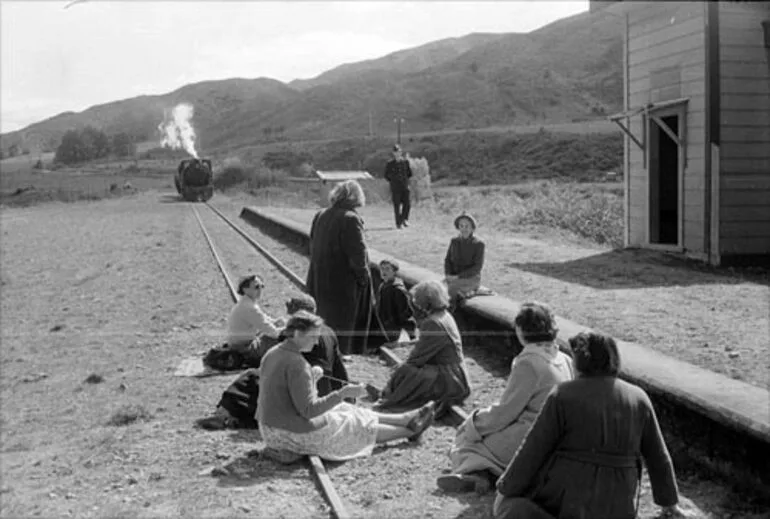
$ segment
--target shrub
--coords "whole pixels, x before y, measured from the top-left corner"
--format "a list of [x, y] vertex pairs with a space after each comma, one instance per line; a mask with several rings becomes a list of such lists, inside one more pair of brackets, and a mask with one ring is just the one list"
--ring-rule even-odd
[[212, 182], [216, 190], [224, 190], [247, 182], [253, 168], [244, 166], [239, 159], [226, 159], [222, 171], [215, 175]]
[[282, 187], [286, 185], [288, 181], [288, 174], [282, 170], [273, 170], [261, 168], [253, 168], [248, 182], [248, 186], [253, 189], [259, 189], [267, 187]]
[[464, 210], [469, 210], [488, 226], [507, 228], [514, 226], [534, 225], [563, 229], [601, 244], [619, 247], [623, 245], [623, 192], [601, 189], [593, 185], [570, 182], [559, 183], [550, 181], [512, 186], [492, 188], [475, 191], [466, 188], [440, 192], [436, 197], [435, 210], [448, 215], [455, 215]]
[[577, 187], [574, 183], [557, 184], [545, 183], [520, 199], [520, 212], [512, 221], [516, 223], [541, 225], [568, 230], [575, 234], [592, 240], [600, 244], [607, 244], [617, 248], [623, 245], [622, 197], [606, 192]]
[[223, 190], [241, 185], [249, 189], [259, 189], [272, 186], [282, 186], [286, 185], [288, 176], [283, 170], [272, 170], [265, 168], [260, 168], [250, 165], [244, 165], [239, 158], [231, 158], [225, 160], [223, 170], [214, 177], [213, 182], [214, 187], [219, 190]]

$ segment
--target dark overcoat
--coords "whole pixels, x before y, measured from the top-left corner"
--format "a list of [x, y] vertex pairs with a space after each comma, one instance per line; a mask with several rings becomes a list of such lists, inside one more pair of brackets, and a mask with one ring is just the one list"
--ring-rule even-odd
[[369, 286], [368, 261], [367, 249], [364, 236], [364, 223], [353, 207], [342, 204], [336, 204], [317, 213], [312, 221], [310, 236], [310, 263], [306, 285], [309, 294], [316, 300], [318, 313], [336, 333], [339, 339], [341, 353], [346, 354], [352, 353], [357, 343], [356, 335], [365, 335], [366, 330], [356, 332], [356, 327], [361, 315], [367, 311]]
[[[498, 481], [494, 515], [500, 519], [554, 516], [562, 519], [631, 519], [635, 518], [642, 459], [647, 468], [655, 503], [663, 507], [677, 503], [678, 493], [671, 459], [664, 440], [650, 399], [642, 389], [614, 377], [587, 377], [560, 384], [552, 391], [523, 443]], [[528, 510], [537, 505], [542, 512], [534, 514], [524, 513], [522, 498], [528, 502]]]

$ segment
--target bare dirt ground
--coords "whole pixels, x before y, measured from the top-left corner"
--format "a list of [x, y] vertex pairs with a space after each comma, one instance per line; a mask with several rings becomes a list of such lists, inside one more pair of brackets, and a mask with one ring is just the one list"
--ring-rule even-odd
[[[655, 252], [639, 250], [611, 250], [556, 230], [511, 227], [502, 223], [491, 227], [481, 220], [477, 233], [487, 244], [482, 283], [503, 295], [518, 301], [537, 300], [549, 303], [559, 315], [578, 323], [610, 334], [620, 339], [641, 344], [699, 366], [770, 390], [770, 273], [766, 270], [717, 270]], [[455, 234], [452, 216], [440, 215], [430, 206], [414, 206], [408, 229], [396, 230], [391, 207], [381, 204], [366, 207], [361, 211], [366, 223], [368, 244], [378, 250], [437, 272], [443, 272], [443, 260], [449, 241]], [[278, 200], [270, 200], [276, 213], [309, 224], [315, 209], [282, 208]]]
[[[233, 376], [192, 379], [171, 376], [179, 362], [220, 342], [231, 300], [204, 242], [190, 204], [176, 202], [172, 193], [147, 192], [120, 199], [3, 210], [0, 219], [2, 234], [0, 340], [0, 444], [0, 517], [328, 517], [329, 510], [304, 464], [283, 467], [250, 455], [262, 446], [258, 431], [203, 431], [192, 427], [195, 419], [208, 415]], [[328, 466], [334, 484], [355, 517], [489, 517], [490, 496], [448, 496], [436, 490], [434, 478], [449, 467], [446, 452], [454, 435], [451, 427], [438, 425], [427, 432], [422, 445], [396, 443], [368, 458]], [[285, 299], [297, 290], [201, 205], [197, 206], [231, 272], [263, 274], [267, 285], [263, 306], [271, 315], [281, 314]], [[722, 485], [682, 471], [679, 476], [682, 493], [706, 517], [769, 517]], [[475, 390], [468, 407], [490, 404], [502, 391], [508, 368], [497, 359], [484, 358], [482, 351], [468, 351], [468, 361]], [[353, 378], [384, 384], [389, 370], [376, 359], [357, 357], [348, 367]], [[642, 517], [649, 519], [657, 514], [646, 483], [643, 490]], [[244, 204], [219, 195], [213, 201], [234, 216]], [[281, 253], [301, 276], [304, 260]]]

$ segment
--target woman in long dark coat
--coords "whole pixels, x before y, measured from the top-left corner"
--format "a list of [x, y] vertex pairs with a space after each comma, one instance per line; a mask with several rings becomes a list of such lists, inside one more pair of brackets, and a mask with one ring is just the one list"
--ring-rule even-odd
[[594, 333], [582, 333], [570, 339], [578, 379], [557, 385], [549, 396], [525, 440], [498, 481], [494, 512], [495, 519], [631, 519], [636, 517], [643, 459], [648, 471], [655, 503], [663, 507], [667, 516], [692, 517], [678, 506], [678, 490], [671, 460], [649, 397], [641, 388], [618, 379], [620, 360], [616, 344], [612, 338]]
[[356, 334], [356, 325], [361, 314], [366, 311], [369, 278], [367, 249], [364, 237], [364, 224], [356, 209], [365, 205], [365, 197], [361, 187], [354, 179], [335, 185], [329, 197], [332, 206], [317, 213], [312, 222], [310, 234], [310, 263], [306, 285], [308, 292], [316, 301], [319, 314], [336, 333], [339, 339], [341, 352], [346, 355], [359, 349], [355, 335], [365, 336], [366, 330]]

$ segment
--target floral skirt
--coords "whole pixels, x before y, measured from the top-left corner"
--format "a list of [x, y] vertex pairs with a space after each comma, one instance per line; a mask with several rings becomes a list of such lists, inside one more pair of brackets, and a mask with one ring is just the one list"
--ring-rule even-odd
[[368, 409], [346, 403], [341, 403], [326, 413], [327, 424], [318, 430], [305, 433], [297, 433], [265, 425], [260, 423], [259, 429], [266, 446], [278, 449], [282, 449], [304, 455], [315, 455], [330, 461], [342, 461], [371, 455], [376, 439], [378, 419], [374, 412]]

